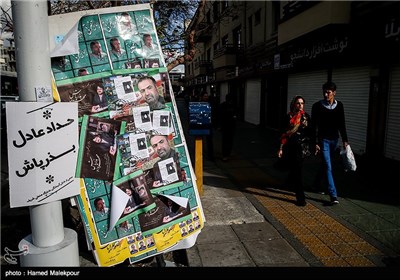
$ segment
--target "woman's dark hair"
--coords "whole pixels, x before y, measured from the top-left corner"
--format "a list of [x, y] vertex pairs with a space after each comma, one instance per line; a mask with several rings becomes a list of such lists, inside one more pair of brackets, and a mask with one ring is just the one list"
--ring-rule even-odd
[[302, 99], [305, 104], [305, 100], [302, 96], [298, 95], [295, 95], [292, 100], [290, 104], [290, 111], [293, 112], [295, 108], [295, 105], [298, 99]]

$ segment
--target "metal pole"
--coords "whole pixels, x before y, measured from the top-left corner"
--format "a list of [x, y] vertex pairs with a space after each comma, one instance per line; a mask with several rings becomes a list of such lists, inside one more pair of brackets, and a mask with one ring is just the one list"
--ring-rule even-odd
[[[12, 11], [14, 27], [14, 35], [16, 47], [16, 56], [18, 79], [19, 96], [21, 101], [36, 101], [35, 88], [39, 86], [51, 87], [51, 69], [49, 45], [47, 5], [47, 0], [25, 1], [12, 0]], [[30, 207], [30, 217], [32, 234], [21, 241], [19, 245], [20, 249], [27, 246], [30, 252], [26, 255], [21, 257], [21, 266], [79, 266], [79, 255], [77, 239], [77, 235], [75, 231], [64, 228], [61, 201], [56, 201], [49, 203]]]
[[203, 193], [203, 147], [202, 136], [196, 136], [195, 141], [195, 170], [197, 186], [199, 194], [200, 195], [204, 194]]

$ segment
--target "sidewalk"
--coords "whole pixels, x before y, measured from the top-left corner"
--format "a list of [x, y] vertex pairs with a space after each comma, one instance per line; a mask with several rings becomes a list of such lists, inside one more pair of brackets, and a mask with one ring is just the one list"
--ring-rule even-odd
[[[399, 189], [388, 182], [397, 182], [395, 177], [400, 169], [398, 164], [380, 164], [369, 168], [362, 159], [357, 159], [358, 171], [346, 174], [342, 169], [338, 160], [334, 163], [334, 173], [338, 190], [340, 205], [327, 206], [328, 196], [319, 194], [312, 190], [313, 182], [319, 166], [317, 159], [308, 160], [304, 169], [304, 180], [308, 205], [304, 207], [295, 206], [294, 193], [284, 185], [288, 173], [277, 170], [273, 167], [276, 157], [276, 144], [279, 134], [275, 131], [265, 129], [243, 122], [239, 122], [235, 138], [233, 156], [226, 162], [221, 161], [221, 142], [218, 130], [214, 131], [213, 139], [215, 160], [211, 161], [207, 156], [207, 143], [203, 142], [203, 192], [201, 199], [206, 219], [206, 223], [194, 246], [186, 250], [187, 262], [175, 264], [192, 268], [265, 267], [297, 268], [308, 271], [329, 267], [377, 268], [381, 279], [388, 270], [399, 273], [400, 261], [400, 222]], [[29, 233], [29, 214], [26, 208], [11, 211], [5, 205], [2, 209], [2, 245], [10, 244], [11, 248], [24, 236]], [[8, 200], [6, 162], [2, 161], [2, 202]], [[81, 253], [81, 267], [96, 267], [92, 255], [83, 249]], [[187, 134], [184, 99], [178, 99], [177, 104], [184, 129]], [[194, 162], [194, 140], [192, 136], [185, 135], [193, 164]], [[173, 259], [169, 254], [165, 258], [168, 266], [174, 266]]]
[[248, 267], [271, 266], [283, 266], [304, 267], [309, 266], [308, 262], [316, 262], [312, 259], [307, 260], [297, 252], [271, 224], [267, 222], [263, 216], [252, 204], [245, 195], [235, 188], [229, 180], [222, 175], [218, 175], [205, 172], [204, 179], [207, 183], [203, 188], [203, 193], [201, 200], [207, 221], [204, 228], [199, 236], [195, 246], [187, 250], [188, 263], [189, 267]]
[[[312, 191], [313, 182], [320, 166], [317, 158], [309, 159], [304, 168], [304, 180], [308, 205], [304, 207], [295, 206], [294, 193], [284, 185], [288, 173], [273, 168], [276, 157], [277, 140], [280, 135], [275, 131], [265, 129], [243, 122], [239, 122], [235, 139], [233, 155], [228, 162], [221, 161], [221, 145], [219, 132], [215, 129], [213, 137], [215, 161], [208, 160], [206, 139], [203, 140], [204, 192], [201, 197], [206, 219], [206, 224], [194, 247], [187, 250], [188, 262], [189, 267], [382, 267], [400, 267], [400, 220], [399, 191], [388, 182], [396, 182], [394, 170], [398, 170], [398, 164], [380, 165], [375, 173], [370, 173], [371, 169], [367, 166], [362, 158], [358, 158], [358, 171], [346, 173], [341, 168], [339, 156], [334, 163], [334, 174], [337, 185], [340, 205], [328, 206], [329, 197]], [[194, 155], [192, 136], [186, 136], [190, 153]], [[184, 112], [179, 114], [184, 124]]]

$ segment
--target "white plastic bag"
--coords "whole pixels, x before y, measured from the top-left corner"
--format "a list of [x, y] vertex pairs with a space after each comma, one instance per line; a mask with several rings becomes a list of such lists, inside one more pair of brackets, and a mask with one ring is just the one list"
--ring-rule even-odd
[[341, 150], [340, 153], [342, 160], [345, 172], [349, 171], [356, 171], [357, 166], [356, 163], [354, 155], [350, 146], [348, 144], [346, 148]]

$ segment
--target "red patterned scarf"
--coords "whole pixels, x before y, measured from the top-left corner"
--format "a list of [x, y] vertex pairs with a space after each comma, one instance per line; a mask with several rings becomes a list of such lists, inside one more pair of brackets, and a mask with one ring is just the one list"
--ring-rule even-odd
[[304, 110], [301, 110], [296, 113], [292, 112], [289, 113], [290, 117], [291, 117], [289, 123], [289, 131], [288, 129], [285, 133], [284, 132], [280, 138], [280, 141], [281, 145], [284, 145], [292, 134], [294, 134], [298, 129], [299, 128], [301, 119], [304, 113], [305, 113]]

